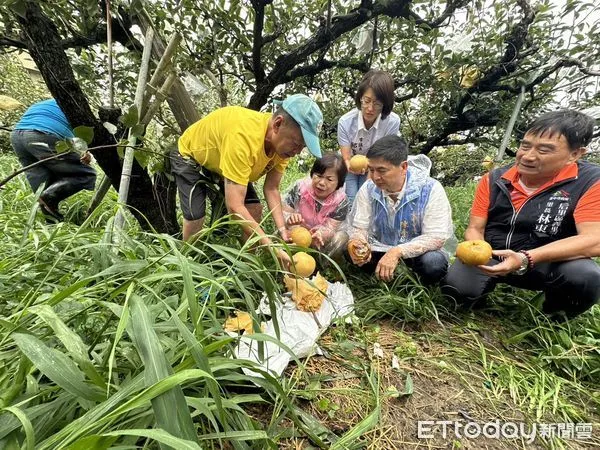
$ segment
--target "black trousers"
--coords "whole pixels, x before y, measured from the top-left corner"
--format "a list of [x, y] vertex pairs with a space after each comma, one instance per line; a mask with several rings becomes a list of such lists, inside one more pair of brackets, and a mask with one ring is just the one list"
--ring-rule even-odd
[[[488, 293], [492, 292], [498, 283], [505, 283], [516, 287], [530, 290], [543, 291], [545, 295], [543, 306], [543, 312], [550, 315], [563, 311], [567, 317], [574, 317], [592, 307], [600, 297], [600, 268], [596, 262], [590, 259], [579, 259], [577, 260], [537, 264], [534, 269], [520, 276], [511, 274], [503, 277], [489, 277], [475, 267], [468, 266], [457, 260], [451, 266], [442, 285], [443, 292], [461, 303], [471, 304], [484, 298]], [[498, 264], [498, 261], [491, 261], [490, 265]]]
[[[224, 182], [222, 177], [216, 173], [212, 172], [198, 164], [194, 159], [182, 157], [178, 150], [174, 149], [170, 154], [171, 169], [177, 185], [183, 217], [187, 220], [196, 220], [204, 218], [206, 214], [206, 197], [210, 198], [213, 211], [212, 223], [227, 213], [224, 195]], [[261, 203], [252, 183], [248, 183], [245, 200], [245, 204]]]
[[[448, 257], [445, 252], [439, 250], [427, 252], [414, 258], [401, 259], [404, 263], [419, 276], [422, 283], [426, 285], [431, 285], [437, 283], [444, 278], [448, 269]], [[378, 263], [385, 254], [384, 252], [373, 252], [371, 256], [371, 260], [360, 268], [369, 273], [374, 273]]]
[[[90, 166], [81, 162], [79, 155], [73, 152], [67, 152], [62, 157], [47, 161], [28, 170], [25, 174], [34, 192], [44, 183], [45, 189], [40, 196], [51, 208], [56, 209], [59, 202], [82, 190], [94, 190], [96, 175], [95, 170]], [[61, 139], [56, 136], [32, 130], [16, 130], [11, 133], [11, 142], [15, 152], [22, 166], [26, 166], [56, 155], [55, 144]]]

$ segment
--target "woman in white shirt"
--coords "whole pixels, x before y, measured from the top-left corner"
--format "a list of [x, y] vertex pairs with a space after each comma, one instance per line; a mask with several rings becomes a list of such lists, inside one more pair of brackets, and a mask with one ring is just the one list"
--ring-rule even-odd
[[395, 135], [399, 134], [400, 121], [399, 116], [392, 112], [395, 97], [393, 77], [386, 72], [378, 70], [372, 70], [366, 73], [358, 87], [355, 97], [355, 101], [357, 108], [343, 115], [338, 122], [338, 141], [342, 156], [348, 168], [348, 173], [345, 180], [345, 190], [351, 204], [359, 189], [367, 178], [367, 171], [357, 172], [350, 171], [349, 162], [353, 155], [365, 155], [373, 143], [382, 137], [389, 135]]

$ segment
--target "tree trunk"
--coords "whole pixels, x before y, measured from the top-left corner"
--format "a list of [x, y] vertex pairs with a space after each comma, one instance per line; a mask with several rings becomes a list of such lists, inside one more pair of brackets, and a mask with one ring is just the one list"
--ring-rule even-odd
[[[18, 20], [24, 32], [23, 37], [32, 58], [35, 62], [49, 90], [74, 128], [80, 125], [92, 126], [94, 130], [94, 138], [91, 146], [111, 145], [116, 142], [92, 112], [87, 99], [76, 80], [67, 56], [61, 46], [58, 31], [53, 23], [43, 12], [37, 2], [26, 2], [27, 7], [25, 17], [18, 16]], [[169, 197], [170, 187], [161, 183], [153, 184], [146, 170], [134, 161], [130, 191], [127, 203], [131, 212], [144, 230], [152, 230], [172, 234], [178, 233], [179, 229], [174, 211], [164, 208]], [[96, 160], [115, 188], [119, 187], [122, 163], [115, 149], [100, 149], [92, 152]]]

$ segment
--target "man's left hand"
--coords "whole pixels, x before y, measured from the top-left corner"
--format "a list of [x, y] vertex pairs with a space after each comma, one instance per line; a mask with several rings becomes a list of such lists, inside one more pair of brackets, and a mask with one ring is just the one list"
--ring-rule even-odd
[[518, 252], [515, 252], [511, 250], [496, 250], [491, 253], [500, 259], [500, 263], [491, 266], [485, 265], [479, 265], [478, 268], [487, 275], [492, 277], [503, 276], [513, 273], [521, 267], [522, 259]]
[[402, 254], [400, 249], [396, 248], [393, 248], [386, 252], [380, 260], [375, 270], [375, 275], [383, 281], [388, 282], [392, 280], [394, 276], [395, 270], [401, 258]]

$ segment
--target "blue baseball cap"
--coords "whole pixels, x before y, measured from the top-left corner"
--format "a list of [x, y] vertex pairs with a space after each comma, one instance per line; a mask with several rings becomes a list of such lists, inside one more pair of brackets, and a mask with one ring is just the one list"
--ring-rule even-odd
[[282, 107], [300, 126], [305, 144], [311, 154], [318, 158], [322, 157], [318, 136], [323, 123], [323, 116], [317, 104], [307, 96], [303, 94], [296, 94], [288, 96], [284, 101], [274, 100], [275, 104]]

